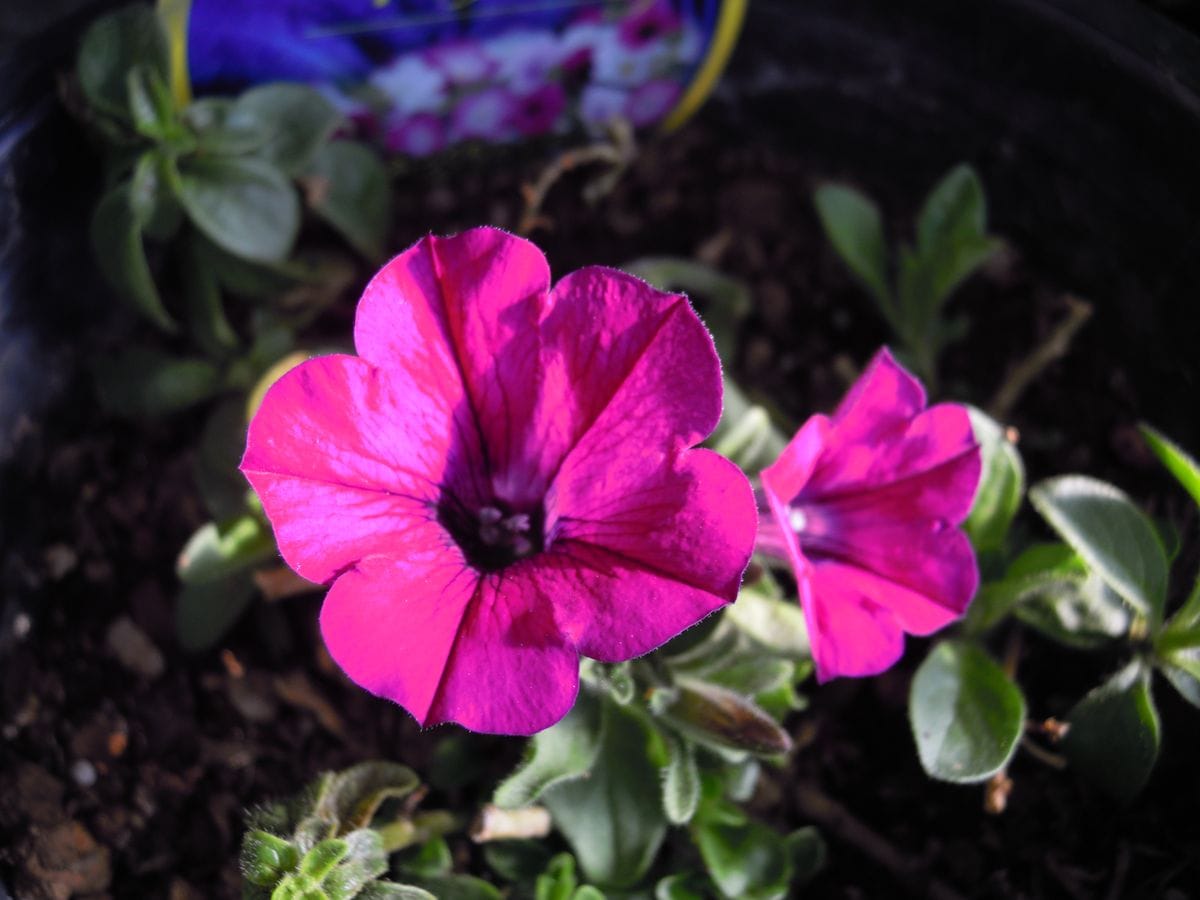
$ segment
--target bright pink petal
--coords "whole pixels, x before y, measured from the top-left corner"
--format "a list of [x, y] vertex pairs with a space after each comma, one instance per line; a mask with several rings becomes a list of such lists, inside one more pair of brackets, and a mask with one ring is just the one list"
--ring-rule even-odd
[[304, 577], [316, 582], [327, 581], [344, 567], [372, 554], [396, 555], [403, 552], [403, 534], [415, 524], [431, 519], [441, 482], [476, 468], [465, 461], [478, 451], [458, 439], [455, 410], [446, 407], [446, 396], [419, 391], [401, 372], [386, 373], [363, 360], [345, 356], [328, 356], [307, 361], [284, 375], [268, 392], [251, 424], [241, 468], [260, 497], [285, 560]]
[[872, 514], [910, 520], [935, 518], [959, 525], [969, 513], [981, 470], [981, 458], [965, 407], [942, 403], [915, 416], [906, 429], [880, 445], [833, 448], [817, 466], [805, 491], [805, 496], [824, 505], [836, 502], [848, 508], [870, 506]]
[[710, 433], [720, 416], [721, 379], [719, 362], [711, 338], [683, 296], [661, 292], [625, 273], [591, 266], [568, 275], [555, 286], [541, 330], [539, 394], [527, 441], [536, 458], [529, 458], [529, 468], [517, 474], [543, 492], [558, 469], [586, 468], [588, 477], [607, 469], [611, 485], [625, 477], [612, 469], [625, 462], [644, 473], [663, 463], [670, 448], [692, 446]]
[[884, 520], [866, 525], [866, 516], [858, 527], [839, 529], [834, 537], [801, 538], [808, 559], [821, 561], [834, 560], [873, 574], [883, 581], [920, 594], [949, 612], [952, 618], [964, 612], [978, 585], [978, 571], [970, 541], [961, 531], [937, 522], [906, 523]]
[[541, 590], [538, 557], [480, 579], [479, 589], [464, 616], [434, 702], [423, 724], [452, 721], [477, 732], [528, 735], [553, 725], [569, 711], [578, 693], [578, 653], [563, 638], [555, 621], [555, 606], [562, 599]]
[[808, 483], [822, 456], [829, 435], [829, 421], [824, 415], [814, 415], [809, 418], [785, 448], [775, 463], [763, 470], [760, 476], [765, 490], [769, 491], [785, 504], [794, 500]]
[[539, 579], [562, 584], [554, 609], [561, 629], [587, 656], [607, 661], [624, 660], [647, 652], [734, 599], [752, 551], [757, 513], [746, 477], [729, 461], [706, 450], [686, 451], [673, 468], [662, 470], [623, 490], [589, 493], [603, 481], [570, 480], [569, 498], [559, 500], [574, 513], [558, 517], [544, 563], [539, 561]]
[[801, 584], [801, 599], [809, 629], [809, 638], [818, 679], [822, 683], [835, 677], [872, 675], [886, 670], [898, 660], [903, 652], [903, 633], [892, 611], [863, 591], [857, 582], [843, 577], [843, 573], [837, 566], [817, 565]]
[[362, 356], [383, 366], [420, 373], [423, 390], [465, 399], [488, 454], [486, 469], [502, 482], [494, 487], [502, 498], [518, 503], [536, 500], [536, 488], [527, 488], [522, 475], [539, 467], [525, 463], [528, 456], [537, 452], [527, 430], [541, 382], [538, 326], [549, 289], [549, 271], [544, 255], [532, 243], [494, 228], [476, 228], [448, 238], [428, 236], [390, 262], [368, 285], [358, 309], [355, 328], [355, 345]]
[[[904, 632], [921, 636], [929, 635], [954, 621], [962, 614], [973, 590], [965, 594], [960, 590], [956, 596], [926, 594], [899, 581], [860, 567], [831, 560], [823, 560], [814, 566], [820, 571], [823, 584], [836, 577], [844, 591], [851, 589], [889, 611]], [[968, 568], [974, 570], [973, 562]]]
[[401, 704], [425, 726], [452, 721], [478, 732], [525, 735], [547, 728], [568, 712], [578, 691], [578, 656], [557, 631], [549, 599], [531, 583], [528, 564], [515, 566], [501, 574], [478, 576], [451, 553], [431, 551], [402, 561], [370, 557], [342, 575], [328, 593], [321, 614], [321, 629], [330, 654], [356, 683], [373, 693]]
[[453, 550], [441, 547], [427, 536], [423, 546], [412, 547], [408, 559], [366, 558], [340, 576], [327, 594], [321, 612], [321, 632], [331, 655], [352, 680], [372, 693], [399, 703], [425, 725], [437, 719], [430, 714], [464, 619], [479, 590], [479, 579]]
[[924, 409], [926, 400], [923, 388], [915, 378], [895, 362], [889, 351], [885, 348], [879, 351], [847, 394], [832, 417], [828, 445], [830, 449], [824, 480], [828, 486], [861, 482], [877, 463], [877, 455], [886, 442], [893, 440], [908, 427], [911, 419]]

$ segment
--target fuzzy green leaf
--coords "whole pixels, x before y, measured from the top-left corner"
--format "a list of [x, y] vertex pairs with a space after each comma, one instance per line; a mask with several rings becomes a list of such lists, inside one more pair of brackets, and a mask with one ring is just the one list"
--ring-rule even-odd
[[685, 825], [693, 818], [700, 800], [700, 777], [694, 745], [687, 740], [672, 736], [666, 739], [668, 750], [668, 764], [663, 771], [662, 784], [663, 806], [668, 820], [674, 825]]
[[562, 782], [581, 777], [591, 768], [601, 748], [601, 705], [595, 698], [581, 692], [575, 706], [559, 723], [531, 737], [528, 747], [526, 759], [518, 769], [498, 786], [492, 801], [501, 808], [518, 808], [532, 803], [548, 789]]
[[1150, 691], [1150, 671], [1134, 661], [1086, 696], [1073, 708], [1068, 717], [1069, 729], [1062, 743], [1063, 750], [1073, 766], [1118, 801], [1127, 802], [1136, 797], [1148, 779], [1157, 759], [1160, 740], [1160, 724]]
[[610, 702], [604, 704], [601, 748], [592, 766], [589, 777], [560, 782], [544, 793], [543, 800], [560, 832], [565, 836], [588, 880], [603, 886], [626, 887], [638, 881], [650, 866], [666, 833], [667, 823], [662, 810], [658, 768], [648, 755], [651, 736], [644, 723], [624, 708]]
[[1015, 751], [1024, 727], [1025, 701], [1019, 689], [985, 653], [971, 644], [945, 640], [933, 649], [919, 668], [911, 685], [909, 708], [910, 723], [922, 765], [929, 776], [945, 781], [963, 783], [983, 781], [1005, 766]]
[[975, 437], [980, 445], [982, 458], [982, 472], [971, 510], [964, 527], [977, 552], [995, 551], [1003, 547], [1010, 526], [1024, 496], [1025, 474], [1021, 457], [1015, 446], [1006, 438], [1004, 428], [980, 409], [967, 407]]
[[1044, 480], [1030, 490], [1030, 501], [1051, 526], [1108, 585], [1136, 610], [1146, 615], [1155, 630], [1162, 620], [1167, 586], [1167, 561], [1163, 546], [1154, 526], [1123, 492], [1111, 485], [1085, 476], [1070, 475]]

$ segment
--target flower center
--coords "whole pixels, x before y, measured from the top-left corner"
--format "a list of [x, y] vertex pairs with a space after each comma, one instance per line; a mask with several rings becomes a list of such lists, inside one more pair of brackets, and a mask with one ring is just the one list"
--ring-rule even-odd
[[539, 507], [525, 511], [513, 509], [509, 504], [498, 500], [476, 507], [466, 505], [447, 494], [438, 505], [438, 521], [446, 528], [460, 548], [471, 566], [482, 571], [498, 571], [521, 559], [541, 552], [544, 548], [544, 511]]

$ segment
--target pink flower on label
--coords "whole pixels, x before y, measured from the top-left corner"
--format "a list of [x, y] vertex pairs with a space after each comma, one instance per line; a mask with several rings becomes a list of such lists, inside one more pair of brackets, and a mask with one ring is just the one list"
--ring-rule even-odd
[[644, 3], [631, 15], [620, 22], [618, 31], [621, 42], [629, 48], [640, 49], [660, 41], [680, 29], [682, 21], [675, 9], [667, 0], [654, 0], [649, 4]]
[[973, 548], [959, 526], [969, 513], [981, 473], [981, 459], [966, 409], [956, 404], [939, 404], [927, 409], [923, 386], [881, 349], [832, 417], [817, 414], [808, 420], [774, 464], [762, 472], [762, 484], [775, 521], [764, 526], [760, 547], [782, 544], [796, 574], [818, 679], [875, 674], [889, 668], [903, 653], [904, 633], [927, 636], [962, 615], [979, 585]]
[[757, 513], [746, 477], [726, 459], [693, 447], [715, 427], [721, 404], [721, 373], [711, 338], [683, 296], [661, 293], [629, 275], [596, 266], [575, 272], [550, 288], [548, 265], [535, 245], [496, 229], [478, 228], [450, 238], [427, 237], [389, 263], [369, 284], [358, 307], [354, 337], [359, 356], [317, 357], [288, 372], [270, 389], [251, 425], [242, 469], [261, 498], [286, 562], [309, 580], [332, 583], [321, 613], [322, 634], [334, 658], [360, 686], [400, 703], [425, 725], [454, 720], [476, 731], [528, 734], [555, 723], [575, 702], [580, 654], [611, 663], [645, 654], [734, 598], [754, 540]]

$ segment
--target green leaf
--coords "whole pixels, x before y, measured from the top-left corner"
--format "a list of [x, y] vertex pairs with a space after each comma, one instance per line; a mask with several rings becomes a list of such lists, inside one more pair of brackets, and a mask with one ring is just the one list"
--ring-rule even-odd
[[705, 808], [692, 825], [691, 832], [709, 874], [724, 897], [737, 899], [760, 900], [786, 897], [793, 873], [792, 849], [782, 836], [765, 826], [748, 820], [737, 810], [722, 801], [717, 808]]
[[291, 250], [300, 224], [300, 207], [294, 187], [279, 169], [259, 160], [235, 158], [192, 157], [180, 160], [174, 186], [178, 197], [190, 219], [213, 243], [237, 257], [256, 262], [275, 262], [283, 260]]
[[167, 36], [154, 10], [148, 6], [132, 5], [103, 16], [89, 27], [81, 44], [77, 64], [79, 82], [85, 96], [98, 111], [124, 119], [129, 119], [127, 83], [127, 73], [135, 66], [144, 65], [164, 79], [168, 76], [169, 56]]
[[526, 758], [519, 768], [496, 788], [492, 802], [503, 808], [518, 808], [532, 803], [548, 789], [562, 782], [581, 777], [593, 766], [601, 747], [602, 716], [600, 702], [582, 691], [574, 707], [559, 723], [531, 737]]
[[232, 156], [246, 154], [262, 146], [267, 140], [266, 129], [256, 122], [228, 122], [235, 102], [229, 98], [206, 97], [192, 102], [182, 114], [183, 121], [194, 133], [197, 149], [202, 153], [220, 156]]
[[1162, 673], [1188, 703], [1200, 708], [1200, 646], [1177, 648], [1161, 654], [1156, 663]]
[[215, 521], [224, 521], [234, 518], [246, 511], [245, 498], [249, 485], [237, 467], [245, 448], [247, 427], [244, 415], [245, 401], [241, 398], [230, 398], [218, 404], [211, 412], [202, 431], [196, 453], [193, 459], [192, 474], [202, 500]]
[[931, 190], [918, 216], [917, 222], [918, 252], [928, 254], [948, 243], [954, 243], [962, 237], [982, 237], [986, 232], [986, 202], [981, 181], [971, 166], [962, 163], [949, 171]]
[[827, 184], [818, 188], [814, 195], [814, 204], [827, 237], [847, 267], [873, 295], [889, 323], [893, 323], [894, 310], [887, 274], [887, 253], [881, 216], [878, 209], [870, 199], [855, 189], [840, 184]]
[[1160, 461], [1190, 495], [1196, 504], [1200, 507], [1200, 464], [1177, 444], [1148, 424], [1142, 423], [1139, 428], [1144, 439]]
[[109, 410], [118, 415], [133, 417], [150, 417], [178, 411], [210, 398], [221, 391], [221, 373], [210, 361], [196, 358], [175, 358], [155, 350], [135, 347], [123, 350], [120, 355], [96, 360], [93, 367], [101, 402]]
[[[177, 331], [177, 326], [164, 307], [145, 255], [141, 233], [134, 210], [130, 185], [123, 184], [117, 186], [102, 198], [92, 217], [90, 232], [92, 246], [102, 274], [112, 287], [124, 298], [133, 302], [136, 308], [162, 330], [171, 333]], [[139, 189], [144, 189], [144, 183], [138, 183]]]
[[164, 175], [164, 158], [159, 153], [152, 151], [144, 154], [139, 158], [130, 183], [130, 206], [137, 227], [152, 238], [165, 241], [173, 237], [182, 221], [182, 210], [169, 188]]
[[406, 848], [396, 856], [396, 869], [408, 876], [422, 880], [438, 877], [449, 873], [453, 865], [453, 858], [446, 840], [438, 835], [420, 845]]
[[694, 746], [690, 741], [669, 735], [666, 740], [669, 755], [667, 767], [663, 770], [662, 785], [663, 807], [668, 820], [674, 825], [685, 825], [693, 818], [700, 800], [700, 778]]
[[986, 235], [986, 204], [983, 187], [977, 175], [970, 166], [962, 164], [951, 170], [930, 192], [917, 220], [917, 250], [922, 288], [927, 294], [922, 300], [922, 307], [929, 312], [938, 309], [951, 292], [1002, 247], [1001, 242]]
[[177, 561], [177, 575], [186, 584], [202, 584], [218, 580], [253, 567], [273, 557], [276, 553], [274, 540], [269, 530], [256, 515], [244, 514], [236, 519], [220, 526], [210, 522], [195, 532], [186, 544]]
[[126, 77], [126, 84], [128, 95], [128, 107], [131, 112], [135, 129], [145, 137], [155, 141], [169, 141], [183, 136], [174, 116], [173, 102], [163, 76], [152, 68], [145, 65], [137, 65], [130, 69]]
[[665, 877], [659, 880], [655, 887], [654, 900], [706, 900], [710, 896], [706, 880], [695, 873], [683, 873]]
[[299, 855], [294, 847], [285, 840], [260, 830], [248, 830], [243, 838], [240, 855], [240, 867], [244, 878], [252, 884], [262, 887], [273, 887], [285, 873], [295, 868], [299, 861]]
[[963, 526], [978, 553], [1002, 549], [1011, 523], [1020, 506], [1024, 491], [1025, 474], [1021, 457], [1015, 446], [1006, 438], [1005, 429], [979, 409], [967, 407], [975, 437], [980, 444], [982, 460], [982, 473], [970, 513]]
[[571, 900], [577, 886], [574, 859], [568, 853], [561, 853], [551, 859], [544, 873], [537, 877], [535, 887], [535, 900]]
[[785, 839], [793, 861], [794, 870], [792, 880], [793, 885], [799, 886], [809, 881], [824, 868], [828, 856], [826, 844], [819, 831], [814, 826], [806, 826], [791, 833]]
[[354, 900], [440, 900], [434, 894], [415, 886], [376, 881], [368, 885], [356, 896]]
[[239, 345], [238, 338], [225, 314], [218, 282], [214, 272], [204, 264], [204, 258], [195, 241], [190, 239], [181, 252], [181, 274], [183, 281], [183, 292], [187, 307], [187, 320], [190, 333], [202, 349], [211, 356], [219, 358], [226, 356]]
[[313, 812], [319, 816], [337, 823], [341, 832], [367, 828], [384, 799], [402, 798], [410, 794], [420, 786], [420, 780], [409, 767], [386, 761], [367, 761], [338, 772], [328, 784]]
[[319, 882], [340, 862], [349, 854], [349, 846], [346, 840], [335, 838], [322, 841], [307, 852], [301, 860], [299, 868], [301, 874]]
[[256, 148], [256, 156], [289, 175], [297, 175], [309, 165], [320, 147], [327, 141], [341, 121], [341, 115], [328, 99], [317, 90], [301, 84], [279, 82], [256, 86], [237, 98], [229, 109], [223, 124], [225, 128], [244, 131], [253, 130], [263, 135], [265, 140]]
[[316, 153], [304, 174], [304, 182], [313, 211], [331, 225], [359, 252], [370, 261], [379, 262], [385, 255], [387, 238], [391, 222], [392, 205], [391, 188], [385, 167], [374, 151], [359, 143], [339, 140], [325, 144]]
[[381, 836], [376, 832], [365, 828], [348, 833], [344, 839], [348, 849], [347, 855], [325, 878], [323, 886], [330, 899], [343, 898], [349, 900], [358, 896], [365, 886], [387, 872], [388, 862]]
[[214, 645], [240, 617], [255, 595], [257, 589], [250, 572], [244, 569], [218, 579], [199, 583], [185, 584], [177, 598], [176, 609], [176, 631], [181, 646], [186, 650], [194, 652], [204, 650]]
[[503, 900], [503, 896], [497, 888], [478, 878], [465, 875], [443, 875], [421, 879], [421, 886], [427, 888], [437, 900]]
[[774, 654], [797, 661], [806, 661], [812, 658], [803, 611], [795, 601], [777, 599], [769, 595], [769, 588], [763, 588], [759, 582], [743, 587], [736, 602], [725, 611], [725, 617], [756, 642]]
[[1114, 591], [1095, 573], [1087, 573], [1080, 579], [1053, 580], [1029, 589], [1015, 609], [1016, 617], [1049, 637], [1066, 645], [1086, 649], [1098, 647], [1126, 635], [1130, 629], [1132, 616], [1128, 607]]
[[928, 775], [940, 780], [958, 783], [981, 782], [1005, 766], [1015, 751], [1023, 730], [1026, 707], [1021, 691], [988, 656], [972, 644], [945, 640], [936, 646], [918, 669], [911, 686], [909, 706], [910, 722], [922, 765]]
[[1135, 660], [1085, 697], [1072, 710], [1068, 717], [1069, 729], [1062, 743], [1062, 748], [1073, 766], [1118, 801], [1127, 802], [1136, 797], [1148, 779], [1157, 759], [1160, 740], [1160, 724], [1150, 691], [1150, 672]]
[[662, 718], [687, 736], [706, 745], [764, 755], [786, 753], [792, 748], [791, 739], [770, 716], [746, 698], [732, 691], [693, 677], [679, 676], [672, 697], [661, 711]]
[[1030, 501], [1051, 526], [1105, 582], [1134, 608], [1148, 617], [1153, 631], [1162, 622], [1167, 586], [1167, 564], [1164, 548], [1152, 523], [1123, 492], [1109, 484], [1085, 476], [1070, 475], [1044, 480], [1030, 490]]
[[505, 881], [514, 882], [525, 882], [534, 881], [550, 862], [551, 854], [544, 842], [530, 839], [492, 841], [483, 845], [483, 853], [489, 867]]
[[649, 868], [667, 831], [667, 823], [662, 810], [658, 768], [648, 755], [651, 736], [645, 723], [622, 707], [607, 701], [603, 708], [602, 743], [589, 777], [560, 782], [542, 795], [557, 827], [570, 845], [588, 881], [604, 886], [623, 887], [636, 883]]

